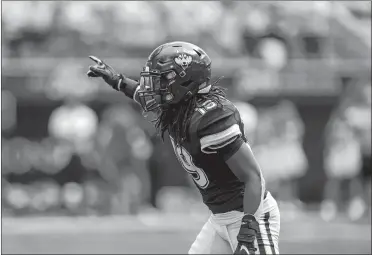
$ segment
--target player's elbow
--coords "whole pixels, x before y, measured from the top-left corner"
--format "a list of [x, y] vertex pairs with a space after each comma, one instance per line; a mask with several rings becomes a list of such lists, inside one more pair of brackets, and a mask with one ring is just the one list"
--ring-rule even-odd
[[250, 169], [249, 170], [244, 172], [244, 173], [240, 178], [243, 182], [247, 184], [254, 183], [261, 183], [261, 177], [259, 172], [260, 172], [259, 168], [254, 167]]
[[258, 182], [260, 183], [261, 176], [260, 171], [259, 165], [258, 165], [248, 144], [243, 143], [240, 147], [226, 162], [226, 163], [236, 176], [241, 181], [245, 183]]
[[247, 167], [238, 171], [236, 169], [232, 171], [234, 172], [234, 173], [240, 181], [245, 183], [245, 185], [253, 186], [251, 185], [257, 183], [261, 183], [261, 179], [260, 172], [259, 168], [258, 168], [254, 166], [250, 166], [249, 168]]

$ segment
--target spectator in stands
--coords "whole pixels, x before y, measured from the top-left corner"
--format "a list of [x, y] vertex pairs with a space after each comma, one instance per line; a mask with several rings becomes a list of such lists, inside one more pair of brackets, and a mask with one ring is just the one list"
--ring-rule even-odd
[[[347, 87], [341, 100], [340, 106], [335, 111], [328, 125], [326, 135], [325, 168], [328, 178], [326, 185], [324, 202], [322, 202], [321, 215], [325, 220], [331, 220], [335, 218], [339, 209], [346, 209], [348, 217], [352, 220], [358, 220], [363, 216], [366, 210], [366, 204], [370, 204], [369, 196], [370, 184], [370, 169], [369, 165], [370, 153], [370, 134], [371, 130], [370, 115], [370, 85], [364, 86], [353, 85]], [[346, 201], [342, 196], [345, 190], [347, 191]], [[348, 184], [348, 189], [343, 189], [342, 184]]]
[[[363, 194], [362, 196], [364, 201], [369, 207], [369, 213], [371, 210], [371, 172], [372, 174], [371, 165], [371, 83], [367, 83], [357, 88], [357, 97], [353, 104], [346, 109], [345, 116], [347, 122], [351, 127], [360, 145], [362, 162], [360, 172], [361, 181], [363, 186]], [[351, 214], [353, 210], [351, 206], [349, 214]]]
[[275, 110], [276, 122], [274, 125], [277, 133], [276, 137], [279, 144], [278, 151], [281, 159], [279, 163], [283, 164], [281, 173], [280, 184], [278, 195], [278, 199], [282, 204], [282, 206], [287, 205], [293, 209], [299, 209], [301, 205], [299, 198], [298, 200], [299, 186], [299, 180], [305, 175], [308, 168], [308, 161], [302, 146], [304, 131], [305, 133], [304, 125], [295, 104], [290, 101], [284, 100], [277, 105]]

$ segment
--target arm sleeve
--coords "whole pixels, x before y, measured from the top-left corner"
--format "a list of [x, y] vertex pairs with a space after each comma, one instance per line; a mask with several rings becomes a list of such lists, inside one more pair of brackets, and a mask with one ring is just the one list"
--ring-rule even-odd
[[202, 152], [207, 154], [220, 153], [224, 158], [233, 155], [232, 151], [233, 152], [239, 149], [239, 148], [244, 141], [242, 138], [241, 124], [239, 114], [238, 112], [229, 109], [225, 110], [220, 108], [217, 108], [212, 111], [205, 114], [202, 119], [199, 125], [198, 130], [198, 135]]
[[120, 89], [126, 96], [135, 100], [136, 102], [135, 95], [136, 97], [136, 93], [139, 87], [139, 83], [136, 81], [131, 79], [124, 76], [123, 77], [122, 84], [123, 84]]

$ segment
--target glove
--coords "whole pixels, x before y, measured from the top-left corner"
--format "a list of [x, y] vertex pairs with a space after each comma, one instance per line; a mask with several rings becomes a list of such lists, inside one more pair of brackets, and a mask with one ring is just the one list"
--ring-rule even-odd
[[106, 64], [106, 63], [94, 56], [89, 56], [89, 58], [93, 60], [96, 64], [92, 66], [89, 67], [89, 71], [87, 73], [88, 77], [102, 77], [104, 81], [108, 84], [114, 89], [118, 91], [122, 89], [123, 82], [122, 82], [125, 78], [122, 74], [118, 74], [112, 67]]
[[237, 237], [238, 243], [238, 245], [234, 253], [235, 254], [254, 254], [257, 249], [254, 246], [254, 241], [256, 238], [256, 236], [259, 231], [259, 225], [257, 221], [254, 216], [250, 214], [247, 214], [243, 217], [241, 227]]

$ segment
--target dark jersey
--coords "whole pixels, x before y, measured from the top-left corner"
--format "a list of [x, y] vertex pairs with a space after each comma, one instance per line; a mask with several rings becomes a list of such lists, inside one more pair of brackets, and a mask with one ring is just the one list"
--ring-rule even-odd
[[176, 154], [179, 161], [187, 172], [191, 175], [202, 195], [203, 201], [213, 213], [222, 213], [234, 210], [243, 211], [244, 183], [240, 181], [229, 168], [225, 161], [236, 152], [245, 141], [244, 134], [244, 128], [238, 111], [232, 103], [226, 99], [223, 99], [222, 106], [208, 100], [202, 102], [201, 107], [196, 109], [192, 117], [189, 127], [189, 136], [186, 141], [182, 143], [182, 147], [176, 146], [171, 136], [172, 143]]

